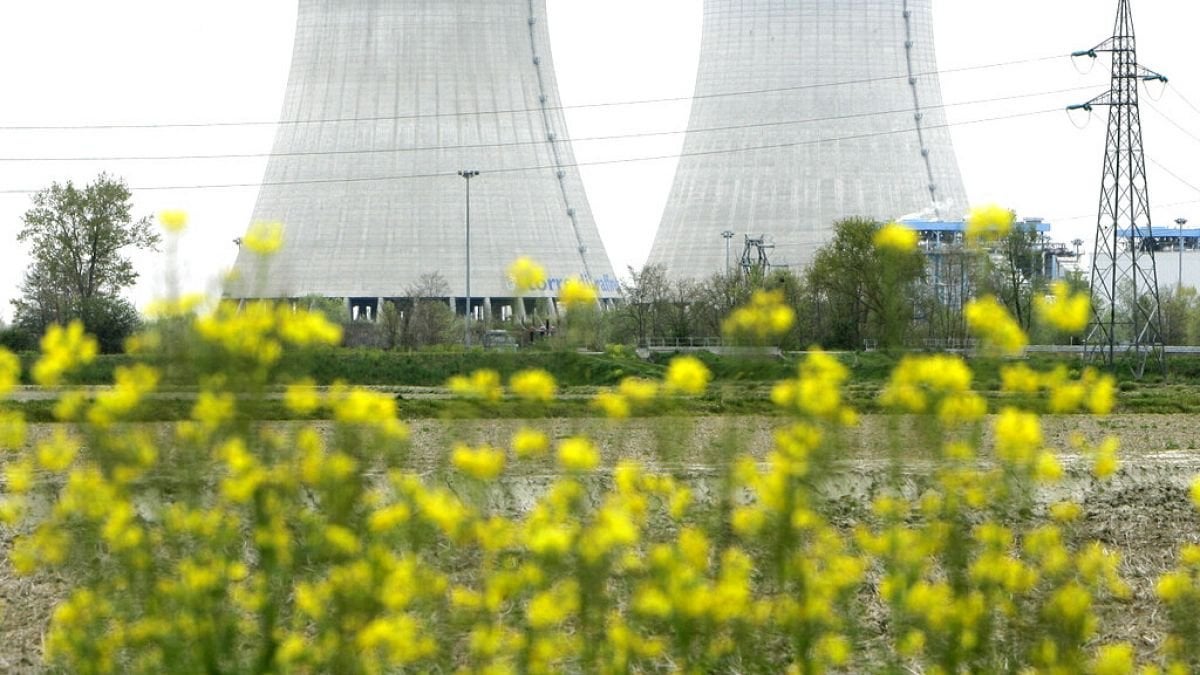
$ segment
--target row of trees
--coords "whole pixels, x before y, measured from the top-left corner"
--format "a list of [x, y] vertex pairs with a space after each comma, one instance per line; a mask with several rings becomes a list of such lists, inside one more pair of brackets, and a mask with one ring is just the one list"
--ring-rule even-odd
[[[923, 346], [927, 342], [946, 344], [967, 339], [962, 307], [973, 295], [994, 294], [1038, 341], [1063, 342], [1082, 337], [1049, 333], [1032, 322], [1033, 298], [1045, 292], [1049, 283], [1036, 231], [1017, 228], [985, 250], [950, 246], [939, 255], [937, 275], [932, 274], [931, 259], [918, 250], [904, 251], [873, 245], [880, 223], [854, 217], [837, 223], [832, 241], [817, 252], [811, 265], [799, 274], [789, 270], [730, 275], [718, 274], [700, 282], [672, 281], [665, 269], [651, 265], [638, 272], [632, 270], [624, 289], [625, 303], [613, 313], [613, 341], [645, 343], [649, 340], [720, 335], [721, 322], [733, 308], [745, 303], [755, 289], [781, 290], [801, 319], [780, 345], [788, 349], [817, 344], [830, 348], [859, 349], [871, 344], [881, 347]], [[1070, 279], [1074, 286], [1086, 285], [1083, 279]]]
[[[597, 347], [612, 343], [642, 345], [653, 339], [720, 336], [723, 320], [758, 289], [780, 290], [802, 319], [780, 346], [799, 349], [815, 343], [830, 348], [857, 349], [874, 344], [884, 348], [953, 343], [967, 338], [962, 308], [971, 295], [994, 294], [1036, 342], [1064, 342], [1083, 337], [1047, 333], [1032, 321], [1034, 300], [1048, 285], [1038, 231], [1017, 227], [985, 249], [949, 247], [932, 260], [919, 251], [874, 246], [880, 223], [855, 217], [837, 223], [832, 241], [817, 252], [811, 265], [801, 272], [778, 270], [714, 275], [703, 281], [675, 281], [662, 266], [631, 270], [622, 288], [624, 299], [613, 312], [576, 314], [563, 333], [572, 343]], [[129, 254], [136, 250], [155, 250], [161, 241], [149, 218], [133, 218], [131, 193], [122, 181], [103, 174], [83, 188], [57, 183], [33, 196], [33, 207], [25, 214], [17, 239], [29, 247], [31, 261], [20, 286], [12, 328], [0, 332], [0, 340], [17, 349], [32, 348], [48, 325], [80, 319], [107, 351], [117, 351], [141, 321], [135, 309], [121, 294], [138, 279]], [[434, 272], [405, 290], [403, 300], [385, 302], [374, 325], [348, 324], [349, 343], [395, 349], [415, 349], [459, 341], [463, 326], [443, 299], [451, 293], [446, 279]], [[1200, 302], [1194, 289], [1175, 289], [1162, 293], [1163, 338], [1169, 344], [1200, 343]], [[308, 301], [342, 322], [348, 318], [344, 303], [315, 298]], [[1080, 288], [1086, 281], [1077, 277], [1070, 282]]]

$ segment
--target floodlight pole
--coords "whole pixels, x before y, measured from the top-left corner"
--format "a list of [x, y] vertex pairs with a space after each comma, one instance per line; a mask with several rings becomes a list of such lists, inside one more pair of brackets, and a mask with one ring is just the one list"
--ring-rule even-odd
[[726, 240], [726, 275], [730, 275], [730, 241], [735, 234], [732, 230], [726, 230], [721, 233], [721, 236]]
[[470, 349], [471, 343], [471, 290], [470, 286], [471, 276], [470, 239], [470, 189], [471, 179], [480, 175], [479, 170], [460, 170], [457, 174], [466, 180], [465, 205], [465, 255], [466, 259], [465, 272], [465, 300], [464, 327], [465, 346]]
[[1179, 229], [1178, 234], [1178, 257], [1179, 263], [1177, 287], [1177, 291], [1182, 291], [1182, 256], [1184, 243], [1182, 231], [1184, 226], [1188, 222], [1186, 218], [1182, 217], [1178, 217], [1175, 221]]

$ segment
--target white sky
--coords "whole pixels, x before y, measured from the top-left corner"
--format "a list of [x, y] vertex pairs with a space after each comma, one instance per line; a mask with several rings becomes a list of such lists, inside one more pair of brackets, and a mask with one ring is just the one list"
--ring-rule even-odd
[[[0, 3], [0, 125], [75, 125], [276, 120], [287, 79], [296, 7], [294, 0], [6, 0]], [[1022, 95], [1008, 101], [949, 107], [948, 116], [968, 194], [973, 203], [996, 202], [1052, 221], [1057, 239], [1092, 239], [1105, 130], [1104, 108], [1081, 130], [1061, 108], [1103, 92], [1108, 85], [1108, 63], [1101, 58], [1085, 76], [1065, 56], [1059, 60], [944, 73], [941, 79], [947, 104]], [[564, 105], [688, 96], [692, 92], [699, 47], [702, 0], [549, 0], [554, 55]], [[261, 181], [266, 159], [153, 162], [11, 162], [10, 158], [270, 152], [273, 126], [158, 130], [41, 131], [0, 129], [0, 191], [34, 191], [57, 181], [89, 182], [101, 169], [122, 177], [133, 187], [242, 183]], [[1200, 20], [1200, 4], [1190, 0], [1134, 0], [1140, 62], [1171, 77], [1170, 86], [1143, 91], [1142, 116], [1155, 224], [1162, 227], [1182, 216], [1200, 222], [1200, 73], [1192, 46]], [[1093, 46], [1111, 33], [1117, 0], [935, 0], [939, 66], [943, 71], [1056, 55]], [[599, 228], [617, 272], [644, 262], [672, 183], [675, 162], [661, 160], [581, 169]], [[138, 214], [152, 214], [164, 208], [185, 208], [193, 219], [175, 263], [188, 289], [210, 288], [236, 255], [232, 240], [249, 224], [256, 188], [134, 191]], [[686, 129], [688, 102], [567, 111], [572, 138]], [[0, 194], [0, 316], [7, 318], [26, 260], [15, 239], [29, 194]], [[682, 133], [628, 141], [575, 143], [580, 163], [623, 157], [670, 155], [679, 151]], [[143, 278], [133, 296], [140, 305], [163, 290], [163, 259], [155, 256], [138, 259]], [[978, 125], [964, 122], [1041, 110], [1057, 112]]]

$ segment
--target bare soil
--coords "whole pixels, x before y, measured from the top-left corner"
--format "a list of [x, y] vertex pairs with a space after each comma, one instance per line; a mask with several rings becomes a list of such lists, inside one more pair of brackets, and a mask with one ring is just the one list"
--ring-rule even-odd
[[[1122, 439], [1122, 467], [1110, 481], [1094, 481], [1086, 458], [1064, 453], [1067, 478], [1060, 485], [1037, 496], [1042, 504], [1069, 497], [1083, 504], [1086, 515], [1075, 534], [1082, 540], [1096, 539], [1123, 552], [1122, 574], [1134, 590], [1130, 599], [1104, 606], [1103, 640], [1130, 640], [1143, 658], [1152, 658], [1166, 625], [1153, 597], [1154, 580], [1173, 565], [1179, 544], [1200, 541], [1200, 519], [1188, 500], [1188, 484], [1200, 471], [1200, 424], [1188, 414], [1116, 415], [1102, 419], [1084, 416], [1049, 416], [1042, 419], [1050, 447], [1067, 449], [1069, 435], [1079, 431], [1093, 441], [1112, 434]], [[785, 422], [775, 417], [706, 417], [634, 420], [618, 426], [594, 419], [421, 421], [412, 422], [412, 469], [436, 477], [446, 465], [447, 450], [454, 441], [504, 444], [521, 425], [534, 425], [559, 438], [585, 433], [600, 445], [607, 461], [633, 457], [693, 482], [700, 499], [708, 492], [715, 467], [732, 449], [762, 456], [769, 450], [774, 429]], [[891, 485], [887, 455], [893, 451], [906, 458], [905, 491], [921, 492], [934, 456], [927, 440], [898, 417], [865, 415], [858, 427], [845, 433], [843, 454], [825, 485], [829, 497], [845, 507], [844, 517], [852, 521], [873, 495]], [[64, 580], [52, 576], [16, 577], [6, 556], [16, 532], [0, 527], [0, 672], [39, 672], [43, 637], [54, 604], [64, 596], [68, 587]], [[522, 465], [491, 501], [497, 509], [512, 513], [523, 512], [556, 477], [552, 464]], [[48, 426], [33, 429], [34, 437], [47, 433]]]

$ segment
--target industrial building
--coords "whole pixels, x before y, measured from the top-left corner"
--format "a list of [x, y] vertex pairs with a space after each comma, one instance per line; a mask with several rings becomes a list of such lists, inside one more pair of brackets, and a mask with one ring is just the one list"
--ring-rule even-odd
[[731, 236], [759, 238], [771, 245], [771, 265], [798, 268], [810, 262], [816, 250], [831, 238], [835, 221], [856, 215], [886, 221], [908, 216], [953, 220], [969, 208], [942, 105], [934, 41], [932, 0], [705, 0], [701, 58], [689, 126], [674, 184], [647, 263], [663, 265], [676, 278], [702, 278], [726, 269], [726, 247]]
[[[595, 224], [566, 134], [546, 23], [545, 0], [431, 0], [399, 2], [372, 0], [300, 0], [293, 57], [280, 124], [253, 216], [254, 221], [279, 221], [285, 229], [282, 249], [264, 261], [245, 249], [239, 253], [229, 294], [234, 297], [299, 298], [307, 296], [346, 298], [355, 316], [375, 316], [383, 299], [408, 297], [435, 273], [446, 283], [447, 302], [476, 316], [524, 316], [539, 298], [553, 299], [564, 280], [575, 275], [595, 282], [603, 302], [619, 295], [619, 287]], [[505, 270], [518, 256], [528, 256], [546, 266], [548, 282], [517, 303]]]

